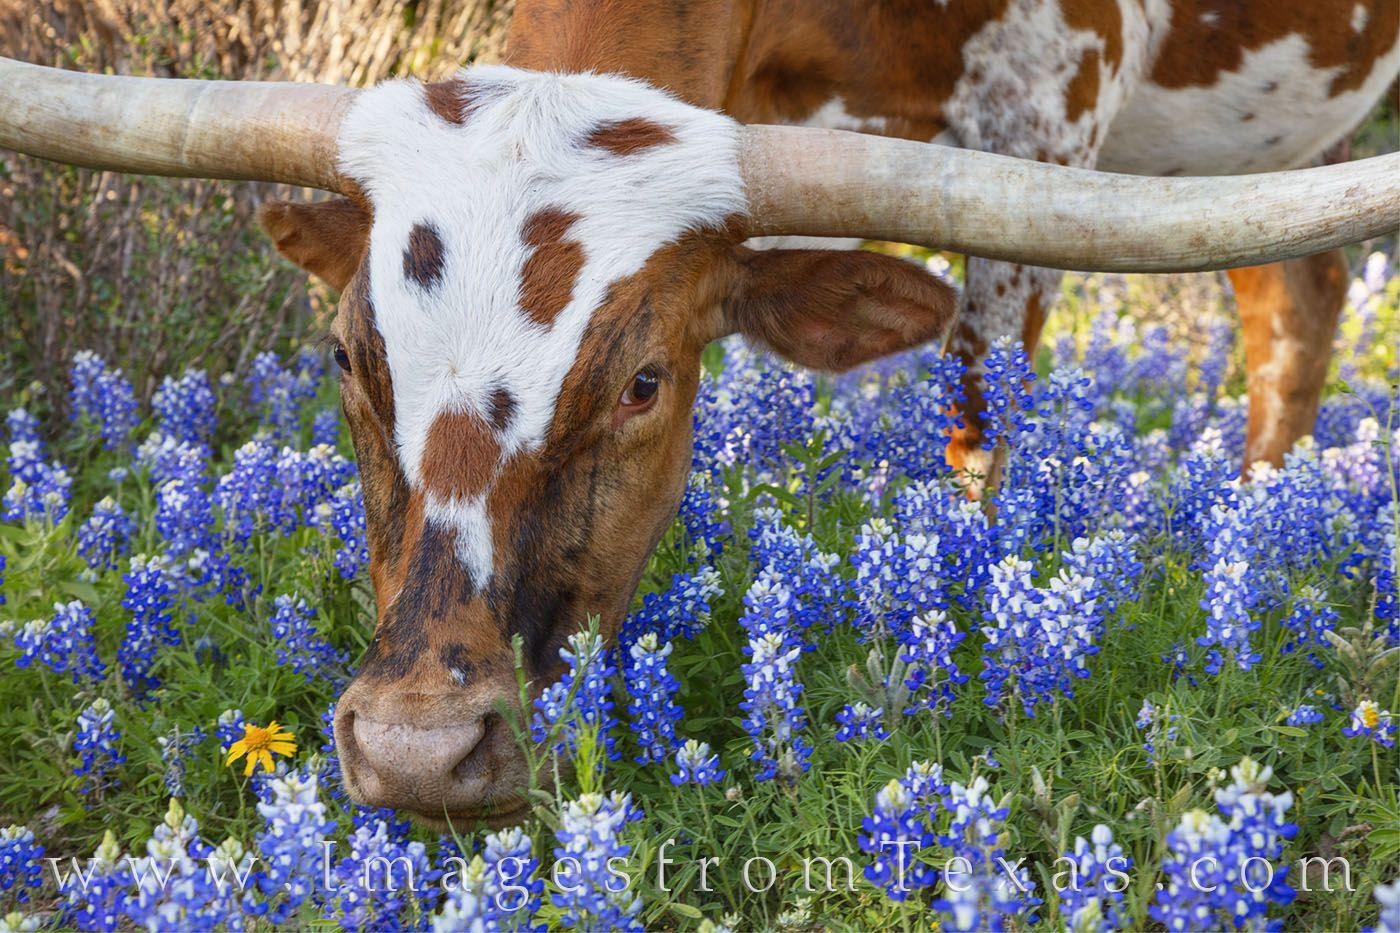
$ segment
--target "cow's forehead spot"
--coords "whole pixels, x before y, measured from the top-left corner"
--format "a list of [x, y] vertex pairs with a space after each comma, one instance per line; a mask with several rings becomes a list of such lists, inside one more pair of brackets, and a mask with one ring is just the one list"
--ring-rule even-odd
[[[488, 425], [497, 462], [542, 444], [554, 415], [559, 390], [576, 360], [584, 331], [612, 283], [638, 272], [655, 251], [690, 230], [720, 226], [745, 208], [737, 161], [737, 126], [723, 115], [691, 107], [648, 85], [616, 76], [543, 74], [498, 66], [476, 66], [459, 72], [456, 107], [443, 108], [451, 94], [410, 81], [389, 82], [362, 93], [347, 115], [339, 136], [340, 171], [360, 185], [375, 207], [368, 262], [369, 290], [393, 385], [396, 447], [408, 484], [428, 496], [431, 517], [456, 528], [458, 553], [476, 574], [490, 573], [490, 517], [484, 513], [480, 463], [472, 463], [473, 481], [426, 482], [452, 465], [425, 466], [425, 457], [442, 456], [443, 423]], [[566, 296], [536, 286], [542, 265], [565, 262]], [[522, 284], [533, 306], [522, 308]]]

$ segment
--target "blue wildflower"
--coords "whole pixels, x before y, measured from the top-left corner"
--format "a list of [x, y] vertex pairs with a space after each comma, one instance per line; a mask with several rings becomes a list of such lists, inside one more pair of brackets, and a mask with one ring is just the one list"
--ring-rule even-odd
[[841, 742], [870, 739], [883, 740], [889, 738], [890, 734], [884, 725], [884, 710], [880, 708], [873, 708], [866, 703], [859, 701], [853, 704], [847, 704], [836, 715], [836, 721], [839, 727], [836, 733], [836, 740]]
[[94, 507], [92, 514], [77, 531], [77, 544], [78, 554], [92, 570], [101, 572], [117, 569], [117, 559], [126, 553], [129, 540], [136, 529], [136, 523], [115, 500], [108, 496], [99, 501]]
[[430, 863], [423, 843], [404, 839], [383, 819], [372, 819], [358, 826], [349, 838], [349, 852], [333, 869], [333, 888], [328, 894], [323, 915], [350, 929], [402, 929], [410, 910], [421, 912], [428, 893], [434, 891], [439, 872]]
[[38, 662], [59, 674], [69, 674], [76, 685], [84, 680], [97, 681], [105, 677], [105, 667], [96, 652], [93, 630], [94, 619], [92, 611], [81, 602], [76, 600], [65, 604], [56, 602], [52, 619], [32, 621], [15, 633], [15, 645], [23, 652], [15, 663], [22, 668]]
[[151, 400], [160, 433], [175, 440], [196, 444], [208, 442], [212, 436], [216, 422], [217, 400], [208, 373], [198, 369], [187, 369], [178, 380], [167, 375]]
[[739, 708], [746, 713], [742, 723], [754, 741], [753, 760], [758, 763], [757, 780], [777, 778], [786, 783], [793, 783], [810, 768], [811, 747], [801, 734], [806, 724], [805, 712], [798, 702], [804, 687], [796, 681], [794, 666], [802, 651], [800, 644], [789, 647], [781, 633], [770, 632], [751, 637], [748, 648], [751, 660], [741, 666], [747, 685]]
[[668, 758], [676, 744], [675, 725], [683, 714], [674, 698], [679, 689], [679, 683], [667, 668], [667, 659], [673, 650], [670, 643], [659, 644], [656, 634], [647, 633], [628, 649], [629, 658], [624, 673], [629, 698], [628, 705], [632, 728], [641, 752], [637, 759], [637, 763], [662, 762]]
[[1065, 927], [1078, 933], [1105, 932], [1128, 928], [1129, 920], [1123, 913], [1124, 894], [1129, 882], [1127, 872], [1134, 862], [1114, 840], [1112, 829], [1102, 824], [1093, 827], [1090, 840], [1077, 836], [1072, 851], [1064, 853], [1055, 864], [1068, 863], [1066, 883], [1056, 888], [1060, 899], [1060, 914]]
[[329, 858], [322, 844], [335, 827], [318, 795], [319, 782], [316, 773], [294, 771], [285, 775], [269, 777], [263, 785], [263, 798], [256, 806], [265, 823], [265, 828], [257, 837], [256, 849], [266, 868], [259, 874], [257, 887], [262, 899], [248, 898], [249, 911], [267, 919], [272, 924], [282, 924], [297, 914], [301, 906], [319, 887], [322, 857]]
[[1342, 730], [1343, 735], [1349, 738], [1361, 737], [1366, 738], [1383, 747], [1390, 748], [1395, 746], [1397, 726], [1390, 711], [1383, 710], [1374, 700], [1362, 700], [1351, 712], [1349, 722]]
[[43, 882], [43, 864], [44, 847], [36, 841], [34, 834], [25, 826], [11, 825], [0, 830], [0, 896], [11, 898], [21, 904], [29, 902], [29, 889], [41, 886]]
[[127, 586], [121, 605], [133, 614], [126, 628], [126, 635], [118, 650], [118, 661], [127, 687], [139, 698], [144, 698], [161, 683], [151, 673], [160, 647], [178, 645], [181, 639], [180, 632], [175, 625], [173, 609], [175, 591], [167, 561], [160, 557], [151, 558], [143, 555], [131, 558], [129, 572], [122, 577]]
[[609, 795], [588, 793], [563, 805], [556, 837], [559, 844], [554, 850], [556, 862], [554, 876], [560, 889], [550, 895], [553, 905], [564, 912], [559, 922], [566, 928], [586, 930], [600, 929], [638, 931], [643, 929], [637, 915], [642, 905], [640, 897], [630, 891], [630, 882], [609, 870], [610, 859], [626, 859], [632, 847], [620, 840], [621, 832], [627, 823], [642, 818], [642, 811], [633, 804], [630, 795], [615, 792]]
[[727, 773], [719, 767], [719, 755], [712, 753], [708, 743], [689, 738], [675, 753], [676, 773], [670, 775], [671, 783], [678, 786], [685, 784], [704, 786], [722, 781]]
[[1297, 727], [1306, 727], [1323, 722], [1325, 718], [1323, 713], [1310, 704], [1303, 704], [1290, 711], [1286, 719], [1286, 725]]
[[560, 657], [569, 665], [560, 680], [549, 687], [535, 701], [536, 712], [532, 724], [532, 736], [536, 742], [545, 742], [559, 729], [561, 733], [555, 740], [554, 750], [563, 753], [575, 752], [580, 734], [584, 728], [596, 728], [598, 739], [611, 761], [620, 758], [613, 732], [618, 720], [614, 717], [611, 681], [617, 670], [610, 650], [605, 650], [597, 632], [578, 632], [568, 638], [568, 646], [560, 649]]
[[120, 450], [126, 448], [130, 435], [139, 421], [138, 406], [132, 385], [120, 369], [113, 369], [100, 357], [91, 351], [80, 351], [74, 355], [70, 371], [70, 402], [73, 420], [87, 420], [98, 427], [105, 450]]
[[118, 747], [121, 737], [114, 724], [115, 713], [105, 698], [99, 698], [79, 713], [77, 724], [78, 728], [72, 749], [81, 756], [80, 764], [73, 770], [76, 776], [88, 778], [83, 787], [85, 793], [91, 793], [105, 786], [111, 772], [126, 760]]
[[899, 779], [891, 779], [876, 795], [872, 814], [861, 821], [863, 831], [857, 840], [861, 850], [873, 857], [864, 869], [865, 878], [882, 888], [891, 900], [902, 902], [919, 889], [933, 886], [938, 881], [938, 872], [919, 858], [921, 851], [933, 845], [935, 838], [930, 822], [930, 800], [923, 797]]
[[939, 836], [939, 841], [951, 853], [943, 895], [931, 905], [940, 913], [943, 928], [952, 931], [1002, 931], [1008, 929], [1013, 918], [1029, 923], [1037, 922], [1034, 910], [1043, 902], [1034, 894], [1035, 886], [1027, 869], [1014, 867], [1005, 862], [1005, 821], [1010, 810], [1004, 805], [994, 805], [988, 796], [988, 781], [979, 775], [970, 785], [952, 784], [943, 804], [951, 816], [947, 832]]
[[291, 667], [294, 673], [302, 674], [309, 682], [321, 677], [335, 684], [343, 679], [342, 669], [350, 662], [348, 654], [337, 649], [322, 637], [314, 625], [314, 613], [303, 599], [283, 594], [274, 600], [274, 613], [270, 620], [271, 634], [278, 644], [278, 664]]

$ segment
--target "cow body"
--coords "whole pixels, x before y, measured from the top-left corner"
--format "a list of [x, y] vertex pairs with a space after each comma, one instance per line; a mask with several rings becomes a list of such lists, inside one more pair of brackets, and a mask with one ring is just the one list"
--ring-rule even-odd
[[[340, 128], [340, 170], [351, 198], [314, 205], [272, 204], [262, 219], [283, 253], [343, 290], [335, 328], [344, 408], [361, 465], [379, 620], [370, 650], [336, 710], [336, 738], [353, 797], [437, 817], [511, 819], [530, 777], [505, 719], [517, 698], [511, 641], [518, 638], [537, 691], [556, 673], [563, 642], [595, 614], [610, 637], [622, 620], [651, 550], [672, 520], [688, 474], [691, 412], [703, 346], [722, 334], [740, 331], [802, 365], [835, 370], [939, 338], [968, 362], [966, 423], [949, 456], [975, 483], [996, 471], [981, 449], [979, 361], [995, 337], [1013, 334], [1033, 349], [1061, 273], [970, 258], [958, 326], [953, 291], [912, 263], [861, 251], [749, 249], [733, 121], [823, 125], [949, 143], [1067, 165], [1162, 173], [1257, 171], [1311, 161], [1361, 118], [1396, 70], [1396, 3], [1312, 3], [1304, 15], [1278, 11], [1262, 1], [1229, 5], [1093, 0], [730, 2], [723, 0], [519, 0], [505, 66], [469, 69], [443, 84], [390, 83], [360, 94]], [[1338, 253], [1235, 274], [1251, 368], [1250, 455], [1275, 458], [1311, 425], [1346, 276]]]

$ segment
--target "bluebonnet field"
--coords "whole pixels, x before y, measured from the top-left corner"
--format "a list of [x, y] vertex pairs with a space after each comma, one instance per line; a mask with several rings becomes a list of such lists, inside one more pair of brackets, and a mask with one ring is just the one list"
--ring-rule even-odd
[[[1076, 279], [1035, 370], [1014, 345], [997, 345], [988, 363], [996, 438], [1011, 450], [993, 524], [942, 466], [957, 364], [921, 351], [833, 380], [817, 379], [732, 343], [714, 348], [697, 407], [694, 471], [680, 516], [655, 557], [617, 650], [603, 651], [585, 619], [565, 655], [571, 671], [534, 703], [520, 739], [560, 786], [537, 788], [535, 817], [519, 828], [438, 835], [345, 800], [327, 716], [373, 625], [360, 490], [321, 355], [260, 356], [250, 379], [235, 381], [192, 370], [169, 377], [144, 407], [123, 376], [89, 353], [72, 360], [70, 399], [10, 398], [0, 544], [0, 827], [0, 900], [0, 929], [262, 927], [327, 919], [345, 928], [1028, 929], [1400, 928], [1397, 553], [1400, 411], [1395, 383], [1400, 281], [1377, 253], [1357, 277], [1339, 344], [1344, 348], [1315, 433], [1278, 468], [1238, 481], [1246, 412], [1228, 308], [1181, 329], [1143, 323], [1122, 280]], [[276, 767], [246, 773], [249, 746]], [[40, 426], [54, 411], [72, 412], [57, 432]]]

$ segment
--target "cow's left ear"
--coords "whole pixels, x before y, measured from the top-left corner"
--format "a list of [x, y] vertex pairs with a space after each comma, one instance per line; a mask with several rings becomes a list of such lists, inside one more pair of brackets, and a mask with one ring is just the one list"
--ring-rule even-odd
[[909, 261], [870, 252], [823, 250], [750, 250], [740, 246], [736, 255], [736, 270], [723, 306], [725, 332], [741, 332], [801, 366], [839, 372], [865, 362], [946, 336], [956, 316], [957, 294], [954, 288]]

